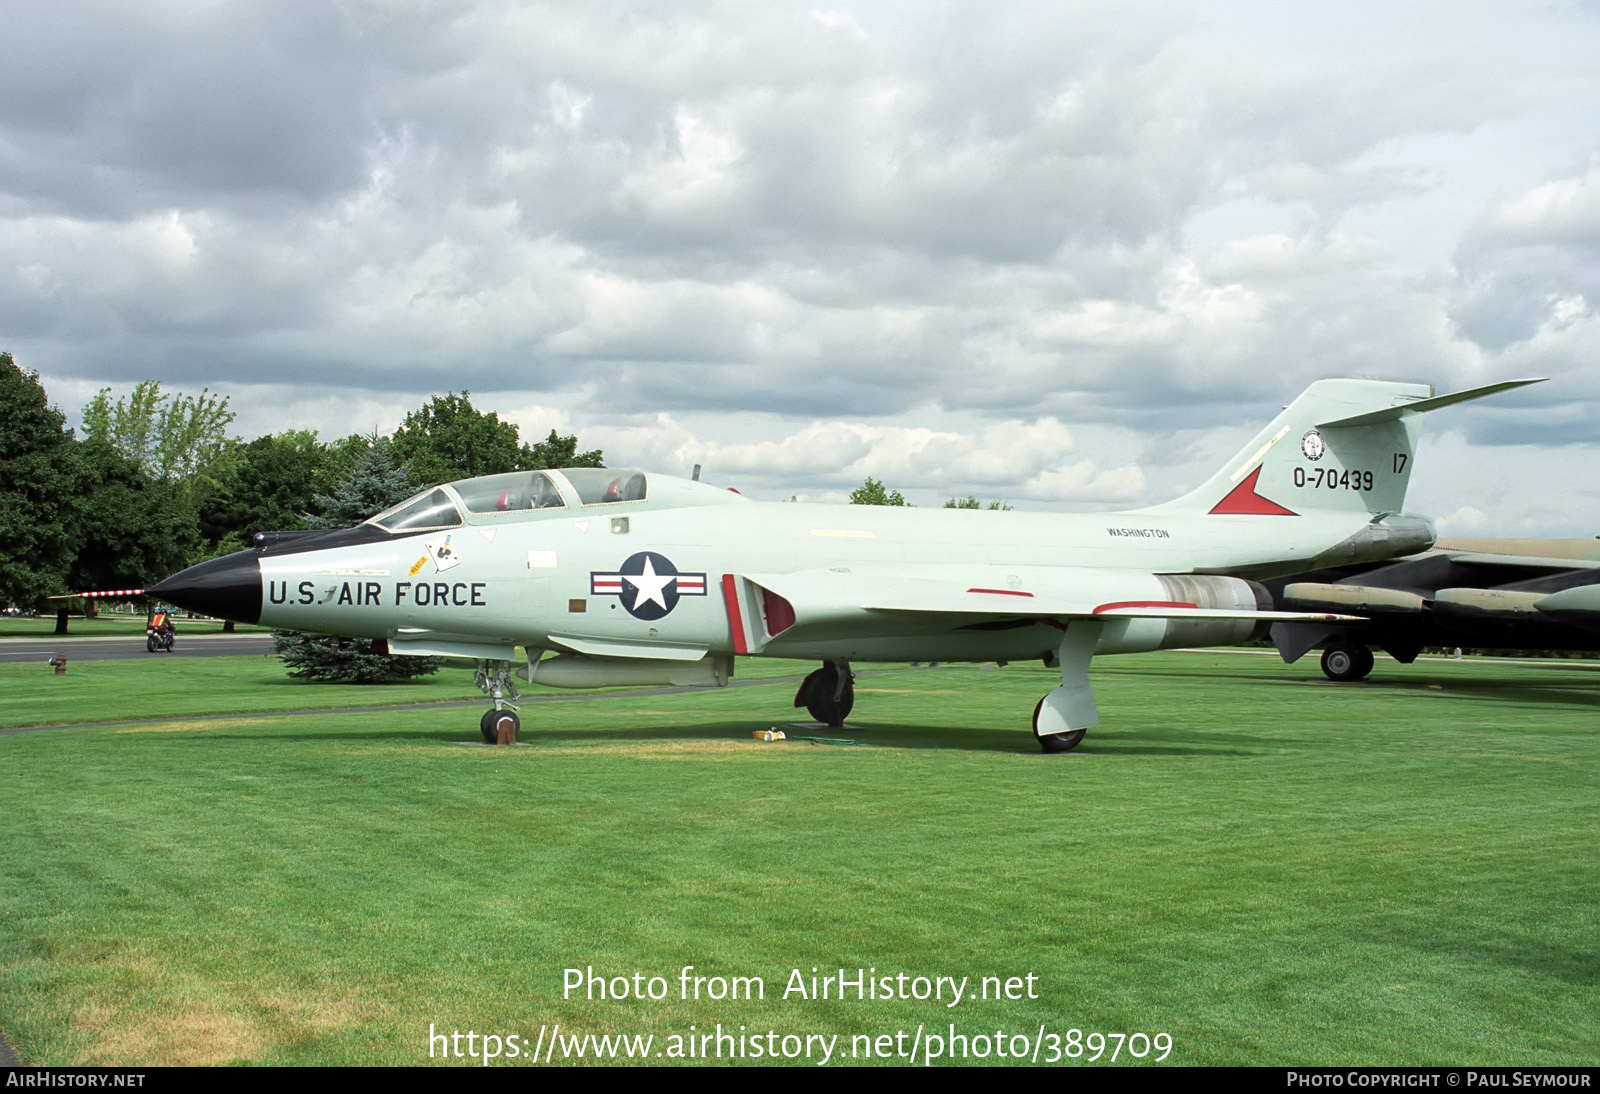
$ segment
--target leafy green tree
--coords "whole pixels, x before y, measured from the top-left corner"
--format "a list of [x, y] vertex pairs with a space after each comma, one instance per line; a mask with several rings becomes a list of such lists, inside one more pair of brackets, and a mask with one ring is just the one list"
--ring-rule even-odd
[[577, 439], [575, 435], [560, 436], [553, 428], [548, 438], [531, 446], [523, 445], [523, 463], [519, 469], [539, 469], [573, 467], [603, 467], [601, 449], [581, 453], [577, 451]]
[[[42, 607], [47, 596], [68, 592], [68, 576], [78, 548], [73, 532], [73, 514], [80, 489], [72, 435], [60, 410], [50, 406], [37, 373], [24, 373], [9, 353], [0, 353], [0, 606], [13, 605], [30, 609]], [[58, 630], [64, 631], [65, 615], [58, 612]]]
[[164, 394], [157, 381], [147, 380], [137, 384], [130, 394], [111, 402], [111, 388], [102, 388], [84, 409], [83, 418], [87, 439], [106, 443], [156, 477], [175, 483], [191, 510], [198, 514], [208, 501], [220, 492], [228, 475], [235, 445], [227, 431], [235, 416], [228, 408], [228, 398], [204, 391], [198, 396]]
[[146, 380], [136, 385], [132, 392], [112, 403], [110, 387], [102, 388], [84, 409], [83, 415], [85, 439], [107, 445], [151, 473], [158, 473], [160, 458], [157, 448], [159, 420], [166, 397], [162, 395], [158, 381]]
[[316, 506], [315, 491], [328, 453], [312, 431], [292, 430], [262, 437], [237, 446], [225, 492], [204, 509], [202, 524], [208, 537], [235, 550], [248, 546], [255, 531], [310, 528], [307, 517]]
[[982, 509], [997, 511], [1003, 510], [1008, 511], [1012, 509], [1010, 505], [998, 500], [991, 501], [987, 505], [983, 505], [975, 496], [970, 495], [963, 499], [951, 498], [944, 504], [944, 508], [957, 509], [969, 509], [973, 510]]
[[458, 395], [435, 396], [423, 407], [408, 415], [393, 437], [392, 459], [406, 467], [411, 484], [418, 489], [450, 480], [512, 471], [568, 466], [603, 466], [600, 450], [578, 453], [576, 435], [563, 437], [552, 430], [548, 438], [532, 446], [521, 442], [516, 424], [501, 421], [495, 412], [483, 413], [472, 406], [467, 390]]
[[522, 448], [515, 423], [501, 421], [496, 412], [482, 413], [472, 406], [467, 390], [458, 395], [434, 396], [427, 405], [409, 414], [394, 435], [392, 457], [405, 466], [412, 484], [419, 488], [450, 480], [518, 470]]
[[850, 504], [889, 506], [907, 506], [908, 504], [900, 491], [888, 491], [882, 482], [868, 477], [862, 486], [851, 493]]
[[193, 515], [173, 484], [150, 476], [133, 461], [102, 442], [90, 440], [76, 446], [80, 496], [72, 517], [78, 548], [68, 576], [72, 590], [112, 589], [147, 586], [182, 568], [200, 547], [201, 537]]

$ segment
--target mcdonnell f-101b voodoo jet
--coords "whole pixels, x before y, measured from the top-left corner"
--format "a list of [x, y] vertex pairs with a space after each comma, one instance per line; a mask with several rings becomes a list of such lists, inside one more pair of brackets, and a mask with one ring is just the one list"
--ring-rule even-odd
[[492, 706], [479, 725], [487, 741], [516, 730], [514, 665], [521, 679], [558, 687], [660, 684], [726, 686], [737, 654], [821, 661], [794, 700], [820, 722], [838, 725], [853, 707], [850, 663], [864, 661], [1008, 661], [1038, 658], [1059, 669], [1061, 682], [1033, 710], [1032, 729], [1044, 752], [1070, 751], [1098, 719], [1087, 671], [1093, 655], [1240, 643], [1276, 621], [1339, 622], [1338, 614], [1276, 611], [1261, 579], [1418, 552], [1435, 541], [1429, 521], [1399, 513], [1413, 466], [1421, 413], [1533, 382], [1513, 381], [1437, 397], [1428, 385], [1334, 378], [1314, 383], [1202, 486], [1171, 502], [1123, 513], [1058, 514], [756, 502], [698, 481], [618, 469], [527, 470], [435, 486], [349, 530], [258, 533], [254, 548], [203, 563], [160, 582], [150, 593], [195, 611], [270, 627], [383, 641], [391, 653], [473, 659]]

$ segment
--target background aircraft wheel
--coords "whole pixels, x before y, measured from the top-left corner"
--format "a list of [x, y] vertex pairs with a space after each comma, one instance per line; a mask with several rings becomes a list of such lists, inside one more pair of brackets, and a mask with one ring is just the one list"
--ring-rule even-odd
[[495, 724], [495, 717], [499, 712], [491, 708], [483, 714], [480, 720], [480, 731], [485, 744], [496, 744], [498, 739], [497, 728]]
[[1362, 680], [1371, 672], [1374, 664], [1374, 656], [1368, 648], [1359, 645], [1340, 643], [1326, 649], [1321, 656], [1321, 669], [1330, 680], [1341, 682], [1350, 682]]
[[838, 690], [839, 676], [834, 665], [828, 664], [807, 676], [798, 690], [795, 701], [796, 706], [804, 706], [815, 721], [834, 728], [842, 727], [853, 707], [853, 684], [847, 680], [836, 699], [834, 694]]
[[1045, 701], [1042, 696], [1034, 709], [1032, 721], [1034, 735], [1044, 753], [1049, 754], [1065, 753], [1074, 749], [1085, 737], [1087, 730], [1081, 729], [1059, 734], [1040, 735], [1038, 731], [1038, 717]]

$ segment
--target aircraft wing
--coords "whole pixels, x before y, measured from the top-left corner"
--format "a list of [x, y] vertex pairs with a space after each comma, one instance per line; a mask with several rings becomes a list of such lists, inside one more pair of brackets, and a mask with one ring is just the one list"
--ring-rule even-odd
[[[1135, 619], [1330, 622], [1354, 621], [1356, 617], [1323, 612], [1278, 611], [1260, 608], [1249, 584], [1238, 579], [1200, 575], [1174, 575], [1165, 581], [1157, 575], [1072, 568], [1018, 574], [981, 566], [923, 567], [914, 572], [816, 570], [787, 573], [728, 575], [723, 579], [737, 644], [742, 631], [743, 652], [756, 652], [778, 634], [807, 638], [847, 629], [854, 633], [920, 632], [1049, 623], [1061, 626], [1073, 620]], [[1174, 584], [1193, 588], [1173, 594]]]

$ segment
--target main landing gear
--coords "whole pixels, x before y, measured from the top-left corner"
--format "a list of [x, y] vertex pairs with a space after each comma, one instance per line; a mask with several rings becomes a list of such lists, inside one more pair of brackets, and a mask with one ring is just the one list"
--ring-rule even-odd
[[1321, 669], [1330, 680], [1341, 682], [1352, 682], [1361, 680], [1368, 676], [1374, 667], [1374, 655], [1366, 646], [1345, 642], [1340, 642], [1326, 648], [1321, 657]]
[[1098, 723], [1097, 709], [1087, 674], [1089, 663], [1096, 648], [1103, 626], [1100, 621], [1078, 620], [1067, 625], [1056, 653], [1062, 684], [1042, 698], [1035, 708], [1032, 721], [1033, 734], [1045, 754], [1058, 754], [1070, 751], [1080, 744], [1088, 729]]
[[521, 728], [514, 701], [522, 698], [511, 676], [511, 662], [503, 660], [481, 661], [477, 662], [475, 678], [476, 685], [489, 696], [494, 704], [493, 708], [485, 712], [480, 720], [480, 731], [485, 744], [498, 744], [504, 731], [509, 731], [508, 742], [514, 744]]
[[814, 720], [833, 728], [841, 728], [853, 707], [853, 675], [846, 660], [835, 660], [828, 662], [805, 678], [798, 688], [793, 706], [806, 708]]

